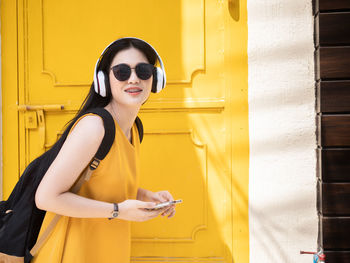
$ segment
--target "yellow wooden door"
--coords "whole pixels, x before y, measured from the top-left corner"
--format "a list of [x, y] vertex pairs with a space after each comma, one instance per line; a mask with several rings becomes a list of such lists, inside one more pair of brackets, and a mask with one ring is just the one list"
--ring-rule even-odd
[[142, 161], [141, 187], [155, 191], [168, 189], [176, 199], [183, 199], [183, 204], [178, 205], [176, 216], [172, 219], [160, 218], [147, 222], [133, 224], [132, 261], [155, 262], [248, 262], [248, 142], [246, 28], [246, 2], [237, 0], [146, 0], [123, 1], [107, 0], [95, 1], [5, 0], [1, 2], [3, 52], [2, 89], [3, 98], [4, 162], [3, 176], [5, 197], [7, 197], [19, 175], [31, 160], [49, 148], [56, 140], [64, 124], [74, 116], [87, 92], [92, 81], [95, 62], [103, 48], [117, 38], [127, 36], [139, 37], [151, 43], [161, 55], [165, 64], [168, 82], [164, 92], [152, 96], [142, 109], [140, 115], [145, 127], [145, 135], [141, 153]]

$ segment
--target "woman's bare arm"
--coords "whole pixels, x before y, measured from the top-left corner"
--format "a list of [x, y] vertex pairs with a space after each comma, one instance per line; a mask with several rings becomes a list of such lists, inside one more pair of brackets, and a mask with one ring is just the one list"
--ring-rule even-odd
[[109, 203], [88, 199], [69, 192], [70, 188], [95, 154], [101, 142], [104, 135], [104, 126], [101, 118], [97, 116], [86, 116], [79, 121], [76, 126], [68, 136], [57, 156], [44, 176], [37, 190], [35, 198], [38, 208], [73, 217], [108, 217], [113, 209], [113, 205]]
[[[112, 203], [104, 202], [83, 197], [68, 191], [95, 154], [104, 136], [104, 126], [101, 118], [97, 116], [87, 116], [80, 120], [72, 131], [68, 136], [57, 156], [44, 176], [37, 190], [35, 198], [36, 205], [40, 209], [71, 217], [92, 218], [106, 218], [110, 217], [114, 207]], [[153, 212], [147, 211], [139, 208], [150, 208], [156, 205], [152, 202], [144, 202], [137, 200], [126, 200], [119, 204], [119, 219], [135, 221], [143, 221], [151, 219], [157, 216], [161, 211]]]

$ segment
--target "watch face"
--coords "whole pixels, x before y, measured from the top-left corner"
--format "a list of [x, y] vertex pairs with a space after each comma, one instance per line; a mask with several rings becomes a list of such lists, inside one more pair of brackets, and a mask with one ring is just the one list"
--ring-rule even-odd
[[116, 218], [118, 215], [118, 211], [113, 211], [112, 216], [114, 218]]

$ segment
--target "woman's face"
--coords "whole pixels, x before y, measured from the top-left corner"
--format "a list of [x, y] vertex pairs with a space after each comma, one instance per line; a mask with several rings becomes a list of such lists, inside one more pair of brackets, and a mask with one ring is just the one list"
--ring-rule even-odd
[[126, 64], [130, 66], [131, 70], [130, 78], [124, 81], [120, 81], [116, 79], [113, 73], [113, 70], [110, 70], [109, 74], [109, 78], [111, 89], [112, 96], [119, 106], [140, 106], [146, 101], [149, 96], [151, 91], [152, 85], [153, 76], [146, 80], [140, 79], [136, 74], [135, 70], [135, 66], [140, 63], [149, 63], [145, 55], [140, 51], [134, 47], [130, 47], [130, 48], [119, 51], [114, 57], [111, 63], [110, 68], [119, 64]]

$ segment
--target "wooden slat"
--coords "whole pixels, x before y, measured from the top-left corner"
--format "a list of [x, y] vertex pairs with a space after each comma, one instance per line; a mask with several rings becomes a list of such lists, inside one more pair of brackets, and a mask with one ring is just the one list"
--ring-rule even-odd
[[322, 194], [321, 209], [319, 212], [326, 216], [328, 215], [337, 216], [350, 216], [350, 183], [322, 183]]
[[318, 131], [321, 135], [317, 138], [319, 146], [326, 147], [333, 147], [331, 146], [340, 147], [346, 147], [350, 146], [350, 115], [322, 115], [320, 118], [320, 127], [318, 127]]
[[319, 160], [320, 164], [321, 176], [323, 182], [350, 182], [350, 149], [323, 149], [319, 151]]
[[328, 79], [350, 79], [350, 47], [324, 47], [320, 46], [316, 52], [316, 72], [319, 68], [319, 76], [317, 73], [317, 79], [327, 80]]
[[327, 113], [350, 112], [350, 81], [322, 81], [317, 84], [317, 104], [318, 112]]
[[316, 42], [317, 46], [319, 45], [323, 46], [330, 45], [350, 45], [350, 12], [344, 12], [340, 13], [338, 12], [336, 13], [321, 13], [316, 17], [315, 22], [315, 30]]
[[[341, 249], [346, 250], [350, 250], [350, 217], [321, 217], [321, 229], [322, 227], [321, 234], [322, 232], [321, 240], [324, 250], [339, 250]], [[340, 261], [336, 263], [341, 263]]]
[[326, 262], [329, 263], [341, 263], [350, 262], [350, 251], [324, 251], [324, 252], [326, 256]]
[[320, 12], [325, 11], [344, 10], [350, 9], [350, 1], [348, 0], [317, 0], [315, 1], [319, 3], [315, 3], [316, 9], [317, 7]]

